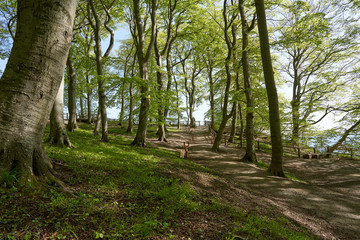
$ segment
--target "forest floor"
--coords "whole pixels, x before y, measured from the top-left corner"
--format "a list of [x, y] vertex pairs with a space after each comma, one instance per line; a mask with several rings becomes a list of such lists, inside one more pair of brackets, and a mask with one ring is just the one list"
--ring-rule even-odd
[[[221, 145], [221, 153], [210, 152], [212, 144], [207, 142], [208, 130], [204, 127], [199, 127], [190, 132], [186, 131], [172, 132], [168, 134], [167, 142], [160, 143], [154, 140], [150, 140], [152, 145], [175, 151], [183, 150], [183, 144], [193, 138], [189, 148], [188, 159], [196, 163], [214, 170], [233, 180], [234, 185], [252, 194], [259, 204], [272, 205], [280, 212], [289, 218], [311, 230], [316, 235], [324, 239], [360, 239], [360, 161], [336, 157], [321, 159], [306, 159], [284, 156], [284, 170], [290, 175], [299, 180], [275, 177], [268, 174], [265, 169], [250, 163], [239, 161], [246, 151], [233, 145]], [[257, 151], [257, 157], [259, 161], [269, 164], [271, 159], [271, 154], [263, 151]], [[243, 208], [247, 206], [247, 202], [243, 202]], [[207, 182], [204, 178], [200, 181]]]

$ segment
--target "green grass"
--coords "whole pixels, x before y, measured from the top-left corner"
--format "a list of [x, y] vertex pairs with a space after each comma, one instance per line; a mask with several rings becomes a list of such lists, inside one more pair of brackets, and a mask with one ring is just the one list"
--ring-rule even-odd
[[[0, 188], [0, 239], [142, 239], [155, 238], [159, 236], [169, 239], [181, 237], [197, 236], [201, 233], [187, 233], [187, 228], [182, 232], [176, 231], [187, 221], [184, 216], [206, 216], [210, 214], [208, 218], [215, 221], [214, 217], [224, 220], [226, 225], [218, 236], [227, 239], [238, 235], [245, 236], [251, 239], [260, 239], [267, 234], [274, 240], [279, 236], [284, 239], [304, 239], [313, 237], [306, 231], [302, 230], [298, 233], [291, 228], [291, 224], [280, 219], [270, 219], [260, 216], [246, 214], [241, 208], [233, 206], [204, 191], [200, 191], [195, 186], [197, 182], [185, 181], [178, 177], [166, 174], [167, 170], [177, 171], [195, 175], [199, 173], [206, 174], [211, 177], [214, 171], [197, 165], [189, 161], [178, 158], [176, 153], [162, 149], [151, 148], [141, 148], [130, 146], [131, 139], [121, 135], [125, 134], [125, 130], [110, 124], [110, 143], [100, 142], [99, 137], [92, 134], [92, 127], [85, 124], [80, 124], [80, 128], [73, 133], [69, 133], [69, 137], [75, 148], [60, 148], [45, 144], [45, 149], [51, 159], [56, 159], [55, 166], [59, 171], [60, 177], [73, 189], [74, 193], [61, 192], [57, 186], [50, 186], [46, 189], [34, 187], [24, 187], [16, 185], [17, 173], [3, 173]], [[293, 238], [297, 233], [304, 238]], [[202, 220], [194, 220], [195, 224]], [[269, 231], [267, 224], [271, 227]]]

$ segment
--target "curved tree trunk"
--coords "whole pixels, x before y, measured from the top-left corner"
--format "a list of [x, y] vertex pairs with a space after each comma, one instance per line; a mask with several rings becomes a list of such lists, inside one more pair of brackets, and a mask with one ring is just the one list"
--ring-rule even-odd
[[72, 147], [72, 145], [68, 137], [64, 122], [63, 116], [64, 100], [64, 78], [63, 78], [56, 97], [54, 102], [52, 110], [50, 114], [50, 133], [48, 138], [47, 141], [48, 142], [54, 145], [63, 146], [67, 146]]
[[268, 35], [265, 11], [264, 0], [255, 0], [256, 9], [260, 42], [261, 54], [265, 81], [268, 98], [269, 113], [270, 123], [271, 139], [272, 147], [272, 156], [270, 165], [268, 171], [275, 176], [278, 176], [285, 177], [282, 166], [283, 160], [283, 151], [281, 134], [280, 121], [279, 107], [277, 91], [275, 82], [274, 77]]
[[352, 132], [357, 129], [360, 124], [360, 120], [359, 120], [353, 124], [349, 129], [345, 130], [345, 131], [342, 136], [335, 144], [330, 147], [329, 146], [329, 150], [328, 152], [332, 153], [334, 151], [340, 146]]
[[43, 148], [41, 140], [49, 115], [59, 88], [65, 67], [66, 61], [72, 38], [72, 30], [77, 2], [73, 0], [54, 1], [50, 0], [18, 0], [17, 29], [12, 51], [5, 70], [0, 81], [0, 172], [9, 171], [16, 169], [21, 172], [20, 181], [31, 182], [38, 180], [61, 182], [54, 177], [51, 165]]
[[[67, 128], [68, 131], [72, 132], [77, 128], [76, 113], [76, 71], [73, 62], [71, 58], [71, 49], [67, 60], [68, 74], [69, 74], [68, 95], [68, 106], [69, 116]], [[82, 99], [80, 99], [81, 103]]]

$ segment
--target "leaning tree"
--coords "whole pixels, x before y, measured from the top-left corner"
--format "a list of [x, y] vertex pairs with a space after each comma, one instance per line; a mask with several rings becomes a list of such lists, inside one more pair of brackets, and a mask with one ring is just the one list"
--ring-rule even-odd
[[0, 82], [0, 174], [6, 171], [16, 170], [21, 172], [20, 180], [26, 182], [34, 182], [39, 179], [47, 182], [54, 181], [60, 182], [54, 177], [50, 163], [43, 148], [41, 140], [56, 95], [61, 82], [65, 67], [66, 61], [72, 38], [72, 32], [76, 8], [78, 0], [18, 0], [16, 34], [12, 50], [6, 67]]

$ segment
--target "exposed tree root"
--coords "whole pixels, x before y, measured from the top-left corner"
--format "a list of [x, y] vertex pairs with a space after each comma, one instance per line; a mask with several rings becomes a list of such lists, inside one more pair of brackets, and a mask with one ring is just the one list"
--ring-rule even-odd
[[41, 143], [31, 143], [31, 144], [18, 141], [17, 142], [7, 143], [0, 145], [0, 173], [3, 173], [5, 171], [12, 172], [16, 172], [17, 180], [18, 184], [25, 186], [37, 186], [41, 185], [46, 186], [53, 184], [58, 185], [62, 191], [71, 192], [70, 188], [63, 182], [55, 176], [55, 172], [43, 147]]

